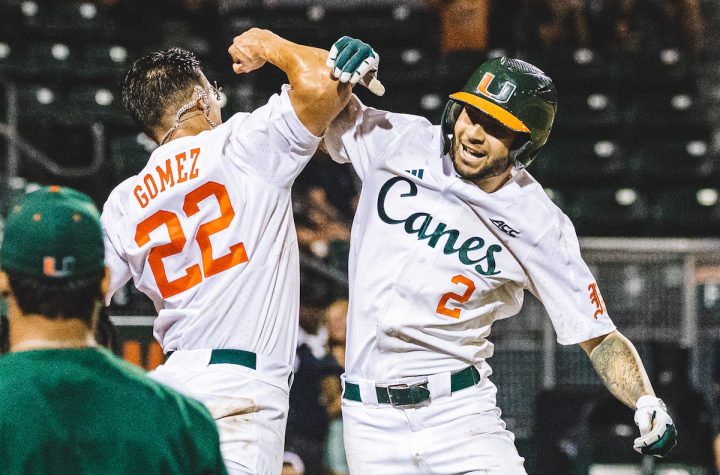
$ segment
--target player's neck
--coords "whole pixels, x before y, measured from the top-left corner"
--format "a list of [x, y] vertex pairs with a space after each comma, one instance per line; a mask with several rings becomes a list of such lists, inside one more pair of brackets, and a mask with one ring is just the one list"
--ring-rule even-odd
[[81, 319], [65, 319], [51, 320], [39, 315], [29, 314], [31, 315], [19, 315], [9, 318], [9, 336], [11, 352], [35, 349], [64, 348], [81, 348], [97, 346], [91, 329]]
[[165, 142], [166, 144], [178, 138], [197, 135], [204, 131], [212, 129], [207, 119], [201, 111], [195, 111], [186, 115], [179, 121], [179, 125], [170, 135]]
[[512, 176], [512, 164], [507, 170], [502, 173], [498, 175], [482, 179], [472, 180], [472, 182], [486, 193], [492, 193], [500, 189]]

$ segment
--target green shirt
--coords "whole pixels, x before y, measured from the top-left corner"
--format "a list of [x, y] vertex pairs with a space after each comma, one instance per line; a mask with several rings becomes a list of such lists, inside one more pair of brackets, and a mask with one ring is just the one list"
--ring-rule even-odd
[[37, 350], [10, 353], [0, 357], [0, 474], [226, 474], [220, 452], [218, 434], [213, 420], [202, 404], [185, 397], [151, 380], [140, 370], [124, 362], [103, 348]]

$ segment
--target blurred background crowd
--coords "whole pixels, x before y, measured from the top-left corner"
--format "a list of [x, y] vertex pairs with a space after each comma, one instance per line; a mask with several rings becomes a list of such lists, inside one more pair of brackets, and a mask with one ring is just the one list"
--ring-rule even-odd
[[[120, 104], [118, 82], [134, 59], [149, 51], [179, 46], [196, 53], [209, 79], [220, 83], [224, 117], [261, 106], [284, 83], [281, 73], [269, 66], [245, 76], [234, 76], [226, 50], [234, 36], [251, 27], [267, 28], [293, 41], [326, 48], [344, 34], [370, 42], [381, 57], [379, 76], [388, 90], [383, 98], [356, 91], [367, 104], [392, 111], [422, 115], [438, 124], [448, 94], [459, 89], [478, 65], [488, 57], [510, 55], [532, 61], [555, 80], [559, 96], [558, 116], [549, 143], [529, 170], [575, 224], [580, 237], [605, 237], [582, 242], [616, 324], [634, 340], [678, 423], [681, 441], [670, 462], [684, 465], [686, 473], [710, 473], [717, 468], [712, 441], [719, 429], [712, 416], [718, 388], [720, 324], [720, 208], [720, 27], [720, 0], [127, 0], [0, 0], [0, 194], [0, 223], [15, 197], [42, 184], [69, 185], [90, 194], [101, 207], [112, 187], [142, 169], [155, 144], [132, 124]], [[347, 298], [347, 259], [351, 221], [360, 186], [351, 167], [338, 165], [320, 150], [294, 185], [294, 210], [302, 256], [301, 326], [287, 434], [286, 473], [347, 474], [342, 445], [341, 390]], [[617, 453], [603, 464], [638, 461], [630, 448], [634, 429], [624, 410], [597, 396], [598, 383], [583, 357], [563, 348], [555, 348], [539, 304], [530, 300], [520, 316], [498, 326], [491, 339], [499, 345], [492, 364], [501, 408], [532, 474], [586, 473], [590, 463]], [[131, 337], [141, 341], [140, 363], [149, 366], [149, 328], [133, 329], [134, 317], [155, 315], [151, 304], [130, 285], [117, 294], [109, 310], [119, 329], [115, 345], [118, 352]], [[580, 411], [583, 420], [563, 418], [563, 414]], [[612, 254], [618, 249], [630, 250], [630, 255]], [[660, 469], [644, 466], [644, 474]]]

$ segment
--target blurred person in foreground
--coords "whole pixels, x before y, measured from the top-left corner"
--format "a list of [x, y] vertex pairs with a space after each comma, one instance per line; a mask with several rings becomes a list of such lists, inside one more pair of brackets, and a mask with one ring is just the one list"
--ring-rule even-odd
[[[335, 161], [352, 163], [363, 183], [351, 237], [348, 332], [342, 409], [346, 452], [351, 473], [474, 473], [525, 474], [523, 463], [496, 405], [496, 388], [489, 378], [492, 371], [487, 362], [494, 350], [488, 339], [493, 322], [519, 313], [526, 289], [545, 305], [560, 344], [582, 346], [607, 389], [634, 411], [640, 434], [633, 444], [643, 454], [665, 456], [676, 443], [676, 430], [663, 402], [656, 397], [636, 349], [612, 324], [596, 282], [582, 257], [573, 225], [526, 170], [549, 136], [557, 108], [556, 90], [551, 79], [531, 63], [502, 57], [483, 62], [461, 90], [451, 95], [439, 127], [431, 125], [425, 118], [372, 109], [354, 97], [329, 128], [323, 141]], [[359, 41], [344, 37], [332, 47], [339, 55], [361, 46]]]
[[105, 266], [102, 234], [98, 212], [88, 196], [71, 189], [53, 186], [28, 194], [12, 208], [7, 220], [0, 255], [0, 291], [7, 300], [9, 323], [9, 353], [0, 358], [0, 469], [1, 473], [100, 473], [107, 474], [148, 473], [226, 474], [220, 451], [218, 434], [212, 418], [201, 404], [164, 387], [98, 345], [93, 336], [101, 304], [108, 288], [109, 272]]
[[[172, 387], [183, 387], [208, 406], [218, 425], [224, 459], [230, 473], [276, 474], [281, 472], [291, 376], [297, 335], [299, 298], [299, 254], [290, 201], [290, 186], [315, 152], [327, 125], [350, 99], [351, 86], [339, 83], [325, 68], [327, 51], [296, 44], [265, 30], [253, 28], [236, 37], [228, 50], [236, 74], [245, 74], [271, 62], [286, 74], [289, 83], [255, 111], [238, 113], [222, 122], [218, 89], [207, 79], [192, 53], [179, 49], [152, 53], [135, 61], [122, 84], [123, 103], [135, 121], [158, 145], [142, 171], [119, 185], [108, 198], [102, 216], [108, 264], [112, 272], [108, 298], [129, 280], [152, 300], [158, 313], [153, 332], [168, 358], [152, 375]], [[342, 77], [355, 83], [377, 64], [378, 58], [369, 46], [352, 57], [341, 57]]]

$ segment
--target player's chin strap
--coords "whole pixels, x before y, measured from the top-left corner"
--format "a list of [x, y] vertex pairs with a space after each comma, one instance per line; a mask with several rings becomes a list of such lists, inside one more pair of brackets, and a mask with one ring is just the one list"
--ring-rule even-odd
[[522, 155], [525, 150], [531, 145], [531, 141], [527, 138], [521, 146], [514, 149], [510, 151], [508, 155], [517, 169], [522, 169], [526, 167], [525, 163], [523, 163], [516, 158]]
[[[195, 116], [196, 115], [182, 119], [180, 118], [197, 104], [197, 99], [194, 99], [179, 109], [176, 115], [174, 124], [163, 137], [159, 145], [164, 145], [166, 142], [178, 128], [183, 121]], [[195, 86], [194, 90], [202, 100], [203, 106], [202, 114], [212, 129], [218, 126], [209, 116], [210, 112], [210, 107], [207, 92], [199, 86]]]

